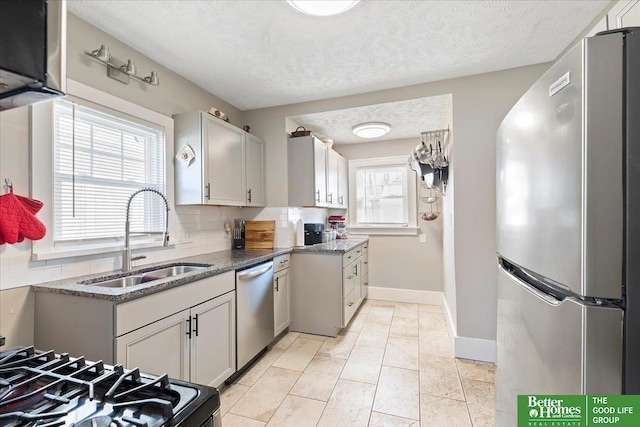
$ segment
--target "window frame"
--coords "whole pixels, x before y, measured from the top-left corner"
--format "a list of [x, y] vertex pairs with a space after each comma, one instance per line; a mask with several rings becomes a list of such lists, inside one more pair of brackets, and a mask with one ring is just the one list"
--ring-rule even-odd
[[[30, 133], [31, 193], [33, 197], [43, 202], [45, 207], [37, 214], [41, 221], [49, 227], [54, 227], [54, 148], [52, 143], [54, 128], [53, 118], [54, 102], [46, 102], [30, 106]], [[171, 208], [173, 201], [173, 165], [171, 161], [173, 155], [173, 119], [156, 112], [70, 79], [67, 79], [67, 96], [88, 107], [107, 112], [110, 114], [130, 119], [136, 119], [163, 128], [165, 143], [165, 192]], [[43, 239], [32, 242], [31, 257], [33, 261], [65, 258], [122, 251], [124, 236], [124, 222], [123, 224], [123, 237], [110, 242], [104, 242], [55, 245], [53, 230], [49, 230]], [[143, 237], [134, 239], [132, 236], [132, 248], [145, 248], [158, 246], [155, 238]], [[172, 215], [170, 215], [169, 222], [171, 228]]]
[[[348, 212], [350, 233], [356, 235], [417, 235], [419, 230], [417, 219], [417, 176], [408, 169], [406, 156], [395, 156], [393, 157], [387, 157], [349, 160], [349, 214]], [[407, 188], [406, 200], [408, 212], [408, 219], [407, 224], [361, 224], [357, 223], [357, 173], [359, 168], [374, 167], [381, 167], [385, 167], [390, 166], [395, 167], [399, 166], [405, 168], [405, 176]]]

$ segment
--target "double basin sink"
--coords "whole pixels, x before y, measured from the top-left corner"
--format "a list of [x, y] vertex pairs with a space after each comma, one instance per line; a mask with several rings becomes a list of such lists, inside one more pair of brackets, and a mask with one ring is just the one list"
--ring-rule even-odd
[[152, 270], [141, 272], [136, 272], [124, 273], [121, 277], [104, 279], [100, 278], [94, 278], [78, 282], [79, 284], [112, 288], [123, 288], [133, 286], [166, 278], [177, 276], [188, 273], [202, 270], [212, 266], [211, 264], [169, 264], [164, 266], [160, 266]]

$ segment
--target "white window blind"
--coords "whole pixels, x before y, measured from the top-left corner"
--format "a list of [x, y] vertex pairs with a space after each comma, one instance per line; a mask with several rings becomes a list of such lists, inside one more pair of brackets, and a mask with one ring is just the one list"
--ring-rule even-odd
[[359, 167], [356, 172], [357, 186], [356, 190], [357, 210], [356, 215], [358, 224], [385, 224], [408, 225], [407, 178], [406, 165], [401, 166], [381, 166]]
[[[101, 242], [118, 240], [123, 237], [127, 202], [132, 193], [141, 188], [153, 188], [165, 194], [165, 142], [164, 131], [161, 127], [106, 112], [66, 100], [57, 100], [54, 106], [54, 245], [86, 243], [97, 244]], [[164, 204], [161, 198], [151, 193], [141, 193], [133, 200], [130, 211], [131, 231], [165, 231]]]

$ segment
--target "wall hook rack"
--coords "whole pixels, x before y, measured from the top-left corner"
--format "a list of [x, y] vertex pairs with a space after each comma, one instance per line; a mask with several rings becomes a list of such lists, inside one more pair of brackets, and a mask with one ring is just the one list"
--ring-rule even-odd
[[129, 84], [131, 78], [150, 85], [157, 86], [159, 85], [159, 78], [157, 72], [151, 71], [150, 75], [146, 77], [141, 77], [137, 76], [137, 68], [133, 59], [129, 59], [125, 62], [114, 57], [110, 53], [109, 48], [105, 45], [101, 45], [100, 48], [90, 52], [85, 50], [85, 54], [107, 67], [107, 76], [116, 80], [124, 84]]

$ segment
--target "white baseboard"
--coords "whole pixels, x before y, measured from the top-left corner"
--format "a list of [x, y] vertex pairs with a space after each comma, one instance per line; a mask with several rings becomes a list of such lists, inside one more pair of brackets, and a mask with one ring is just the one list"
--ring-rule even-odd
[[382, 300], [399, 302], [423, 304], [443, 306], [444, 302], [442, 292], [404, 289], [377, 287], [369, 286], [367, 298], [374, 300]]
[[496, 363], [497, 347], [496, 341], [474, 338], [456, 336], [454, 340], [454, 351], [455, 357], [475, 360]]

